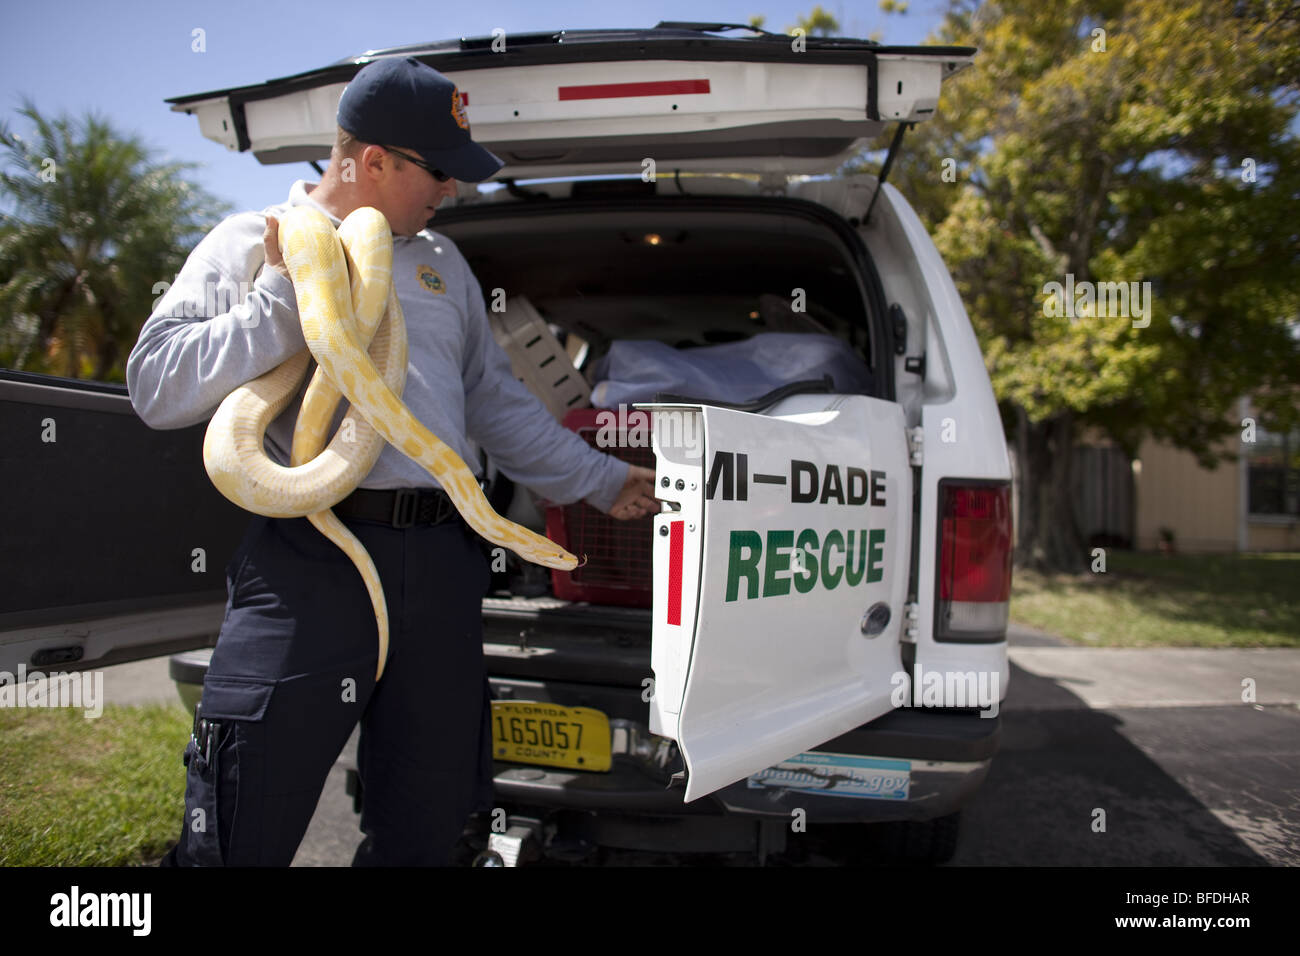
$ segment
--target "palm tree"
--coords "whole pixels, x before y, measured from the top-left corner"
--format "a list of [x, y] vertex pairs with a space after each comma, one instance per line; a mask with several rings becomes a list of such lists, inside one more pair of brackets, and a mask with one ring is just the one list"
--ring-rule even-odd
[[103, 381], [124, 381], [124, 362], [156, 297], [155, 284], [175, 277], [191, 247], [230, 207], [185, 178], [193, 163], [157, 163], [136, 136], [122, 135], [99, 116], [44, 118], [28, 99], [17, 112], [32, 124], [34, 135], [29, 141], [0, 123], [0, 366]]

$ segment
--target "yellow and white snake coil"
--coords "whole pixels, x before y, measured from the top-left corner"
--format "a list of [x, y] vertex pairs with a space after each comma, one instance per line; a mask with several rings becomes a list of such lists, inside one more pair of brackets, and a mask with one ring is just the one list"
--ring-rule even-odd
[[[366, 206], [351, 213], [336, 230], [320, 210], [298, 205], [280, 220], [279, 244], [296, 293], [300, 322], [309, 349], [229, 393], [210, 421], [202, 454], [211, 481], [227, 499], [251, 512], [274, 518], [305, 517], [348, 555], [361, 573], [375, 612], [379, 645], [376, 681], [383, 675], [388, 649], [388, 614], [379, 575], [364, 546], [329, 509], [352, 492], [370, 471], [387, 442], [424, 467], [437, 480], [471, 528], [486, 539], [542, 566], [564, 570], [575, 568], [579, 559], [548, 539], [496, 514], [464, 460], [416, 419], [400, 399], [408, 367], [405, 320], [392, 283], [393, 242], [389, 223], [380, 211]], [[292, 401], [311, 356], [319, 365], [306, 391], [295, 426], [290, 467], [279, 465], [264, 452], [265, 429]], [[352, 429], [340, 428], [326, 446], [327, 431], [341, 396], [362, 416]]]

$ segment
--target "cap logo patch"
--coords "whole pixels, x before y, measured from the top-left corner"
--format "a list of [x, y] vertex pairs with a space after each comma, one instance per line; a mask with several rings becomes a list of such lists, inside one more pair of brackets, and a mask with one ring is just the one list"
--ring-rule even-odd
[[452, 115], [459, 127], [468, 132], [470, 128], [461, 98], [457, 87], [453, 87], [452, 96]]
[[421, 265], [417, 267], [417, 276], [420, 283], [424, 288], [433, 293], [441, 294], [445, 294], [445, 284], [437, 271], [426, 265]]

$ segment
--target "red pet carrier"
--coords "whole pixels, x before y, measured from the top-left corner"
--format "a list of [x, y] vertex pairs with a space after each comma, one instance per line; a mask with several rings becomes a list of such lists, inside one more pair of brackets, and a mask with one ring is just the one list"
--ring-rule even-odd
[[[587, 563], [569, 572], [552, 570], [552, 584], [556, 596], [566, 600], [650, 608], [652, 599], [652, 516], [624, 521], [614, 519], [583, 502], [546, 507], [546, 531], [549, 538], [576, 555], [586, 555]], [[585, 408], [568, 411], [563, 420], [564, 426], [584, 437], [590, 445], [637, 466], [656, 467], [650, 443], [650, 413], [627, 409], [621, 421], [615, 411]]]

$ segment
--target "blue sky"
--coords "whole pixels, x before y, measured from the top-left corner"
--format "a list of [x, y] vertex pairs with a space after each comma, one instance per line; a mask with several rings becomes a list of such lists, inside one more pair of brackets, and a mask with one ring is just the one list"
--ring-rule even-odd
[[[309, 4], [245, 0], [79, 0], [44, 0], [16, 3], [6, 2], [0, 39], [0, 115], [21, 132], [24, 127], [14, 111], [22, 94], [30, 95], [43, 114], [99, 112], [121, 131], [137, 134], [162, 158], [201, 163], [193, 177], [214, 194], [241, 208], [257, 209], [283, 199], [294, 179], [316, 177], [305, 163], [263, 167], [248, 153], [231, 153], [200, 135], [197, 120], [166, 107], [165, 98], [258, 82], [307, 70], [371, 49], [464, 36], [490, 35], [497, 26], [511, 32], [608, 27], [650, 27], [662, 19], [745, 23], [752, 15], [766, 15], [765, 30], [782, 31], [813, 8], [814, 2], [801, 3], [728, 0], [703, 5], [695, 0], [663, 0], [644, 13], [596, 0], [569, 0], [557, 6], [522, 2], [441, 4], [420, 0], [321, 0]], [[864, 37], [879, 30], [888, 44], [921, 43], [939, 21], [944, 0], [913, 0], [907, 15], [884, 15], [874, 0], [823, 0], [822, 5], [840, 19], [840, 35]], [[194, 28], [206, 31], [206, 51], [198, 54], [191, 49]]]

